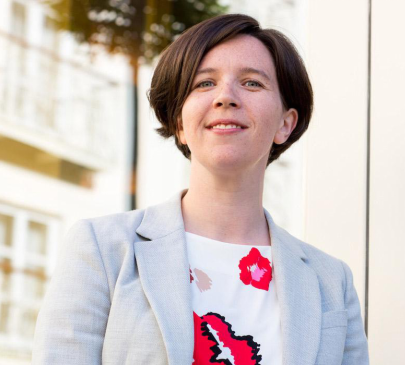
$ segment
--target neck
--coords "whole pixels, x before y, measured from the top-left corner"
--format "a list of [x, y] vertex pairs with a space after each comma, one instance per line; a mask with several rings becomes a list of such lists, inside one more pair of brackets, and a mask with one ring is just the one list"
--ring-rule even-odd
[[182, 211], [185, 231], [220, 241], [239, 244], [258, 245], [267, 246], [271, 245], [268, 225], [262, 204], [264, 173], [262, 175], [245, 173], [241, 178], [226, 176], [221, 176], [205, 173], [201, 175], [201, 169], [191, 170], [190, 187], [182, 199]]

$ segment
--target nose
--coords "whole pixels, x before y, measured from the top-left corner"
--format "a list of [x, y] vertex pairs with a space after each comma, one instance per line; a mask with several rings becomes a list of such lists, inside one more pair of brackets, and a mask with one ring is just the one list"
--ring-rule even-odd
[[227, 84], [222, 85], [222, 87], [218, 89], [218, 93], [213, 101], [213, 104], [214, 108], [222, 107], [225, 108], [233, 107], [234, 108], [239, 108], [240, 106], [240, 101], [238, 96], [233, 87], [230, 83], [225, 83]]

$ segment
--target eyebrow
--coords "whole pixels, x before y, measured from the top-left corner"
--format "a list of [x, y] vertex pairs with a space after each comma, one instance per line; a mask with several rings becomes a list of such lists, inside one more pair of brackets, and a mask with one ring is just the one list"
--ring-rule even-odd
[[[242, 73], [251, 73], [260, 75], [266, 79], [270, 82], [272, 81], [271, 77], [264, 72], [264, 71], [250, 67], [244, 67], [239, 69], [239, 71]], [[201, 75], [199, 74], [214, 73], [218, 71], [218, 70], [214, 68], [205, 68], [197, 71], [195, 75], [196, 76]]]

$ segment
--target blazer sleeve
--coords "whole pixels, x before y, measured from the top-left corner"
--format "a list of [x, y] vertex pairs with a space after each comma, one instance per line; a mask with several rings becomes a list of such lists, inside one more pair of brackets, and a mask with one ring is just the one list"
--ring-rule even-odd
[[32, 360], [32, 365], [57, 365], [61, 364], [90, 365], [102, 364], [102, 351], [104, 338], [110, 307], [110, 295], [106, 272], [91, 222], [87, 220], [80, 220], [71, 227], [66, 236], [58, 259], [58, 263], [53, 275], [38, 316], [35, 330]]
[[364, 327], [361, 315], [360, 305], [357, 293], [353, 283], [353, 275], [351, 270], [345, 262], [341, 261], [342, 263], [346, 278], [345, 305], [348, 315], [348, 321], [347, 334], [343, 358], [342, 365], [369, 365], [369, 355], [367, 338], [365, 334]]

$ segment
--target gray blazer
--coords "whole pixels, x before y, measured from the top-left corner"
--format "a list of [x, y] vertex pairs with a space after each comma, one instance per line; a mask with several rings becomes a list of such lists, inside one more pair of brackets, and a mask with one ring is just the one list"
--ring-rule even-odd
[[[68, 232], [53, 276], [37, 320], [33, 353], [33, 365], [55, 365], [59, 364], [86, 365], [106, 364], [191, 365], [193, 356], [194, 336], [189, 267], [181, 206], [182, 190], [165, 202], [145, 209], [77, 221]], [[269, 213], [264, 210], [271, 231], [274, 278], [280, 306], [283, 365], [362, 365], [369, 364], [368, 345], [363, 326], [358, 297], [354, 287], [352, 273], [347, 264], [294, 237], [275, 224]]]

